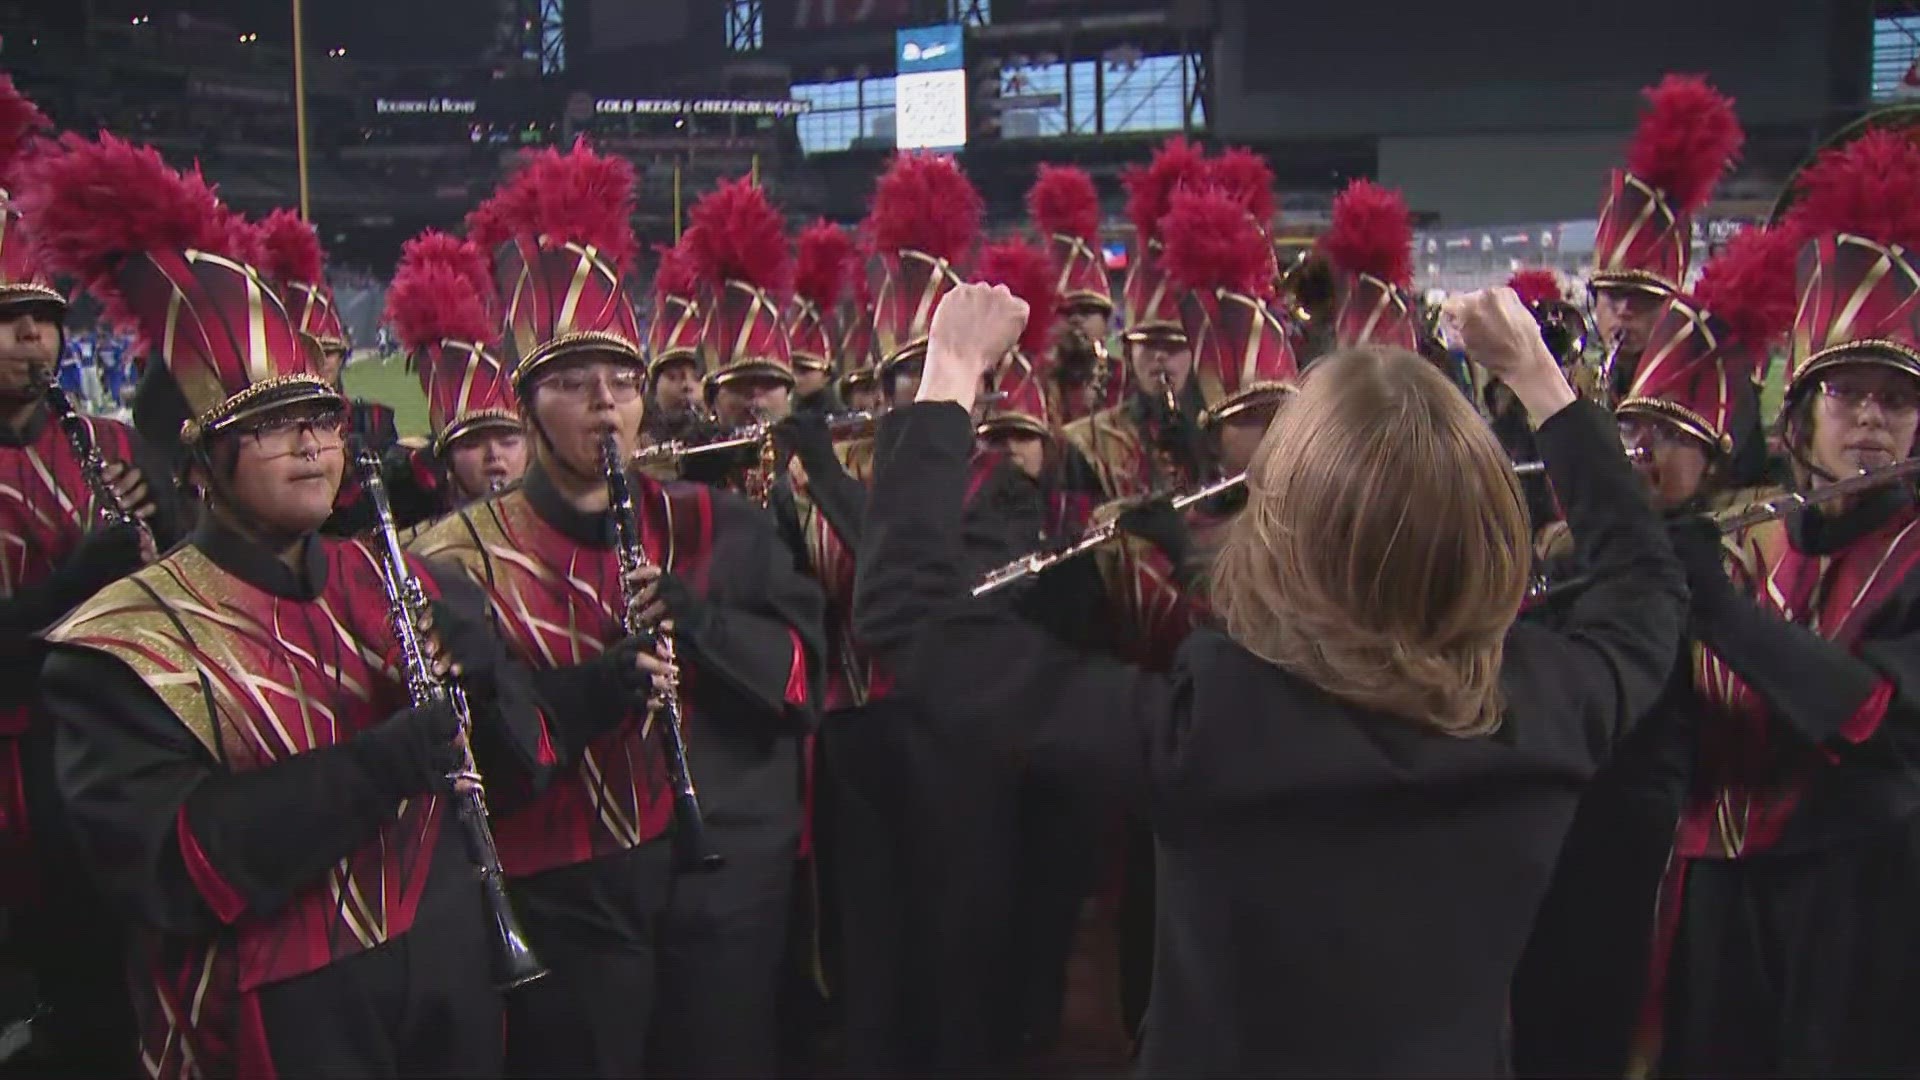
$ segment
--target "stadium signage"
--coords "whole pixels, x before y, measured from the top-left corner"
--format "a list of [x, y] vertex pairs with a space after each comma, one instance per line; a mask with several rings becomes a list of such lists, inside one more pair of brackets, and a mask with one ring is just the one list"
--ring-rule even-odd
[[376, 98], [376, 112], [380, 114], [474, 114], [477, 110], [477, 102], [472, 99], [459, 99], [435, 96], [422, 99], [404, 99]]
[[811, 103], [803, 100], [770, 99], [646, 98], [604, 98], [595, 100], [595, 113], [602, 114], [717, 115], [740, 116], [771, 116], [782, 117], [798, 115], [808, 111]]

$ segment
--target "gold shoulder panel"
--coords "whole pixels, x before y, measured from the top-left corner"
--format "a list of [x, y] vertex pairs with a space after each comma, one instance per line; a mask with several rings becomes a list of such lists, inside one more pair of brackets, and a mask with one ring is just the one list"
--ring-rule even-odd
[[[202, 664], [212, 664], [224, 671], [247, 671], [252, 667], [233, 650], [228, 632], [246, 620], [237, 610], [237, 583], [196, 548], [186, 544], [164, 558], [107, 587], [82, 604], [46, 634], [50, 641], [90, 648], [111, 655], [134, 671], [218, 761], [225, 759], [210, 707], [244, 709], [239, 702], [228, 702], [220, 681], [202, 678]], [[198, 626], [209, 631], [189, 641], [181, 630]]]

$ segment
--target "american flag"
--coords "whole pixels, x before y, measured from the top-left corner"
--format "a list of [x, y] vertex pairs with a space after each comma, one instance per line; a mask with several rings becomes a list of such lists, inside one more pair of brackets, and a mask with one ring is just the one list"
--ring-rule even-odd
[[911, 0], [795, 0], [795, 28], [803, 30], [847, 27], [875, 23], [897, 24], [905, 21], [910, 12]]

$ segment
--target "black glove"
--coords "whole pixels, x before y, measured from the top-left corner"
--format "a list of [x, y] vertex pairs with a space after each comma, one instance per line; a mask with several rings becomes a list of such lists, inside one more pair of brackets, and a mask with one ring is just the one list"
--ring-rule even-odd
[[778, 422], [772, 430], [776, 447], [783, 456], [797, 457], [810, 476], [840, 467], [834, 451], [831, 431], [824, 416], [816, 412], [805, 411], [792, 414]]
[[637, 654], [655, 648], [651, 634], [624, 637], [592, 660], [565, 667], [533, 670], [529, 674], [544, 715], [561, 744], [568, 760], [572, 760], [591, 740], [616, 727], [644, 703], [651, 690], [651, 675], [635, 667]]
[[472, 685], [490, 684], [508, 661], [504, 644], [484, 620], [464, 616], [452, 605], [441, 599], [432, 599], [430, 603], [434, 630], [449, 660], [460, 667], [463, 682]]
[[441, 703], [400, 709], [382, 722], [357, 734], [343, 746], [347, 747], [384, 797], [397, 799], [442, 790], [446, 785], [445, 777], [459, 765], [460, 754], [453, 742], [459, 729], [451, 708]]
[[717, 615], [713, 605], [694, 593], [684, 580], [670, 573], [663, 573], [657, 583], [657, 595], [666, 605], [668, 616], [674, 623], [676, 636], [697, 642], [709, 636], [716, 625]]
[[1191, 537], [1180, 511], [1175, 510], [1167, 498], [1154, 498], [1130, 507], [1120, 513], [1116, 523], [1121, 531], [1152, 543], [1166, 556], [1176, 572], [1184, 571], [1191, 554]]
[[1726, 572], [1725, 561], [1727, 554], [1720, 529], [1709, 517], [1695, 514], [1670, 522], [1667, 527], [1670, 542], [1684, 570], [1692, 600], [1691, 611], [1696, 621], [1701, 617], [1727, 610], [1739, 597]]

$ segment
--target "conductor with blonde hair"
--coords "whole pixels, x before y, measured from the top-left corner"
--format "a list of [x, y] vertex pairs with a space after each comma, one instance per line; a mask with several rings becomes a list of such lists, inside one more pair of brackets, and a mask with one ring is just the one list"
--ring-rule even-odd
[[1194, 633], [1167, 676], [1075, 651], [970, 596], [958, 543], [978, 377], [1017, 339], [1028, 310], [1003, 288], [972, 285], [949, 294], [935, 313], [919, 400], [884, 418], [856, 599], [856, 630], [925, 707], [910, 737], [951, 768], [1096, 775], [1122, 793], [1153, 825], [1160, 871], [1155, 975], [1139, 1069], [1150, 1076], [1300, 1075], [1491, 1076], [1504, 1073], [1507, 988], [1581, 788], [1616, 740], [1657, 697], [1676, 653], [1687, 599], [1682, 572], [1624, 457], [1610, 416], [1573, 395], [1519, 299], [1505, 288], [1456, 300], [1448, 315], [1468, 347], [1523, 403], [1594, 582], [1555, 630], [1516, 620], [1528, 573], [1528, 522], [1507, 455], [1468, 402], [1423, 359], [1394, 349], [1343, 349], [1317, 363], [1276, 417], [1249, 469], [1247, 510], [1230, 529], [1211, 584], [1225, 626]]

